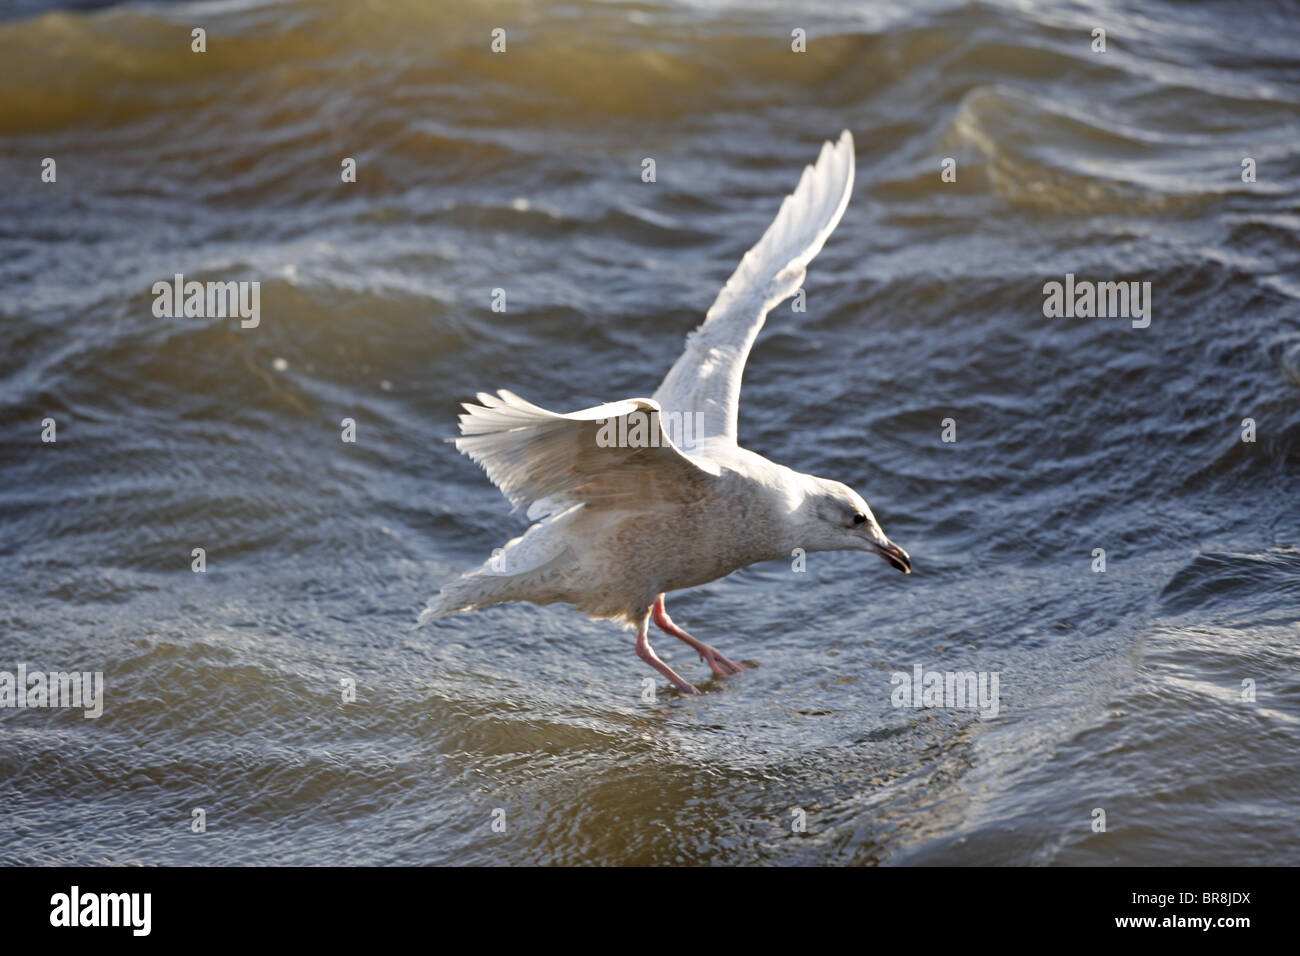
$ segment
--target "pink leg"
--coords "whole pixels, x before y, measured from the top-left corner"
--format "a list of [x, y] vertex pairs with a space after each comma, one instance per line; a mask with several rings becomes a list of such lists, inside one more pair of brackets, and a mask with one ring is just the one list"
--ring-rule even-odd
[[648, 627], [649, 621], [647, 616], [638, 630], [636, 649], [637, 655], [656, 670], [683, 693], [694, 695], [699, 695], [700, 691], [679, 675], [659, 658], [650, 645], [648, 639]]
[[750, 667], [745, 664], [731, 661], [711, 646], [696, 639], [673, 622], [667, 613], [664, 601], [664, 594], [657, 597], [653, 607], [653, 618], [657, 626], [666, 632], [680, 639], [696, 650], [702, 660], [708, 664], [715, 675], [724, 676], [736, 674]]

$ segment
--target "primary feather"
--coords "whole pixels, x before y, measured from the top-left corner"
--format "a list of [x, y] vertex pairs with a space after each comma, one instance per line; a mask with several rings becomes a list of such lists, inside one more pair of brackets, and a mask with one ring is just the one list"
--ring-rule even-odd
[[825, 143], [815, 164], [805, 168], [795, 191], [784, 200], [777, 215], [759, 242], [747, 252], [707, 313], [704, 323], [687, 338], [686, 347], [653, 396], [665, 413], [696, 412], [702, 414], [702, 436], [737, 442], [737, 410], [745, 361], [770, 309], [797, 291], [806, 276], [806, 265], [815, 257], [840, 220], [848, 204], [854, 179], [854, 146], [851, 134], [845, 129], [836, 144]]

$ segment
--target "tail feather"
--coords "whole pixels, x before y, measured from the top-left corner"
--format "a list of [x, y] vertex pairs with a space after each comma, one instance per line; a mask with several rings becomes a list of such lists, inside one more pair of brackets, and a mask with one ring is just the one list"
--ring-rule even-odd
[[431, 599], [419, 617], [417, 626], [463, 611], [509, 601], [542, 599], [555, 589], [557, 572], [572, 565], [573, 557], [563, 533], [580, 509], [573, 508], [532, 525], [523, 535], [511, 540], [479, 568], [450, 581]]
[[422, 626], [432, 621], [463, 611], [470, 610], [478, 606], [480, 598], [475, 593], [471, 581], [479, 572], [475, 572], [457, 579], [445, 585], [439, 593], [430, 599], [418, 618], [416, 626]]

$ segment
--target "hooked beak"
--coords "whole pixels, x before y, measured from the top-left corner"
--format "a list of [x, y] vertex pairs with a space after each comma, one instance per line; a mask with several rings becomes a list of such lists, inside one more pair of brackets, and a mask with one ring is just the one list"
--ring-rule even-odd
[[881, 557], [895, 568], [906, 574], [911, 572], [911, 562], [908, 553], [892, 542], [888, 542], [884, 545], [874, 545], [874, 549]]

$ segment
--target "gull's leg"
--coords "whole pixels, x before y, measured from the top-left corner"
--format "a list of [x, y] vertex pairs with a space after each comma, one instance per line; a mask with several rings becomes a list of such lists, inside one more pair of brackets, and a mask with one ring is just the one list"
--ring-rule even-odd
[[639, 657], [651, 666], [683, 693], [694, 695], [700, 695], [699, 690], [679, 675], [659, 658], [649, 643], [648, 636], [649, 614], [642, 621], [638, 631], [636, 643], [636, 651]]
[[664, 595], [660, 594], [656, 599], [652, 612], [655, 623], [659, 628], [683, 641], [693, 648], [717, 676], [726, 676], [735, 674], [749, 668], [749, 665], [731, 661], [711, 646], [696, 639], [673, 622], [667, 613], [664, 601]]

